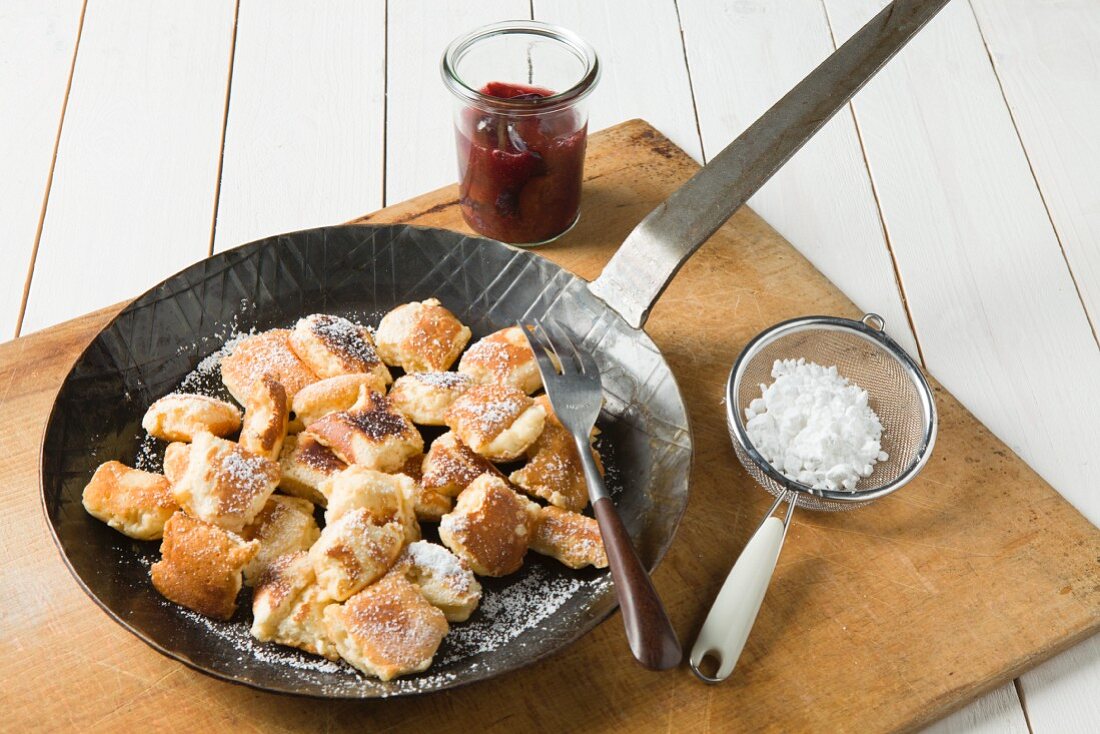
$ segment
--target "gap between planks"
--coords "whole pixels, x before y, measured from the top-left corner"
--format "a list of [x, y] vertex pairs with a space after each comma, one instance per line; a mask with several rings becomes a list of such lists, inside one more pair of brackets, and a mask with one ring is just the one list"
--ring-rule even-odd
[[686, 72], [693, 113], [703, 166], [707, 163], [708, 159], [703, 139], [693, 78], [687, 51], [687, 44], [680, 11], [679, 0], [673, 0], [673, 4], [679, 33], [684, 65]]
[[1095, 341], [1100, 348], [1100, 341], [1096, 325], [1086, 303], [1080, 284], [1067, 255], [1065, 247], [1051, 211], [1046, 195], [1040, 183], [1030, 154], [1024, 142], [1016, 116], [1006, 94], [1003, 82], [981, 22], [971, 0], [967, 0], [967, 5], [973, 17], [993, 74], [1013, 128], [1027, 164], [1031, 177], [1034, 182], [1052, 231], [1057, 242], [1069, 276], [1081, 305]]
[[218, 212], [220, 199], [227, 127], [229, 118], [234, 66], [236, 53], [236, 46], [240, 6], [240, 0], [235, 1], [233, 25], [230, 42], [229, 58], [224, 107], [218, 161], [216, 172], [211, 222], [211, 230], [208, 248], [208, 256], [212, 256], [214, 251]]
[[[859, 146], [863, 164], [871, 190], [884, 242], [893, 270], [896, 286], [898, 290], [902, 307], [916, 346], [918, 359], [922, 367], [927, 371], [927, 364], [910, 306], [909, 300], [883, 211], [878, 188], [871, 170], [862, 130], [850, 99], [844, 106], [852, 121]], [[838, 47], [835, 31], [825, 0], [820, 0], [820, 6], [823, 13], [834, 52]]]
[[87, 6], [87, 0], [84, 0], [81, 7], [80, 16], [60, 113], [45, 186], [33, 244], [29, 261], [14, 332], [14, 338], [19, 338], [27, 306], [45, 220], [61, 137], [77, 59]]

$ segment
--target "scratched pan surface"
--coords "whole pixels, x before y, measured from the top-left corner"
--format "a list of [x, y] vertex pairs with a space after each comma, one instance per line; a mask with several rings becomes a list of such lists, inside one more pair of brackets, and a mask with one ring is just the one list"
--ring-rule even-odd
[[[158, 651], [215, 677], [271, 691], [334, 698], [371, 698], [431, 692], [481, 680], [533, 663], [579, 639], [612, 612], [617, 604], [607, 571], [575, 571], [531, 553], [521, 571], [504, 579], [482, 579], [486, 597], [469, 622], [453, 625], [428, 672], [386, 683], [364, 677], [343, 663], [332, 663], [290, 648], [256, 642], [248, 636], [249, 600], [244, 594], [237, 617], [226, 623], [209, 621], [163, 600], [148, 581], [149, 566], [157, 557], [158, 542], [132, 541], [88, 515], [81, 506], [81, 490], [98, 464], [114, 458], [132, 466], [140, 457], [159, 466], [139, 424], [146, 408], [154, 399], [178, 388], [233, 332], [288, 326], [305, 314], [324, 312], [353, 316], [375, 326], [381, 315], [402, 302], [437, 297], [473, 330], [475, 339], [511, 324], [528, 313], [547, 314], [565, 324], [594, 353], [601, 368], [606, 403], [599, 424], [614, 498], [644, 562], [652, 570], [666, 552], [687, 503], [691, 440], [684, 405], [669, 367], [651, 340], [590, 294], [584, 281], [533, 253], [449, 231], [403, 225], [349, 225], [308, 230], [261, 240], [211, 257], [162, 282], [132, 303], [93, 340], [64, 381], [45, 430], [42, 459], [42, 499], [57, 545], [78, 583], [110, 616]], [[218, 394], [216, 374], [202, 389]]]

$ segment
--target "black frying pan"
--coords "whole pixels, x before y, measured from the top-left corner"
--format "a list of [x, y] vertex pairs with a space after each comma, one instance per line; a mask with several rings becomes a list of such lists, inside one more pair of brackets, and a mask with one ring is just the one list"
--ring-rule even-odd
[[376, 323], [381, 314], [403, 302], [436, 296], [480, 337], [534, 313], [564, 323], [598, 359], [607, 400], [600, 424], [616, 504], [644, 563], [652, 570], [667, 550], [686, 504], [692, 441], [684, 406], [673, 376], [657, 347], [641, 329], [652, 305], [681, 264], [888, 59], [945, 4], [946, 0], [895, 0], [636, 228], [599, 278], [590, 285], [541, 257], [488, 240], [439, 229], [368, 225], [321, 228], [261, 240], [209, 258], [164, 281], [129, 305], [90, 344], [65, 379], [47, 424], [42, 455], [42, 501], [58, 547], [78, 582], [114, 619], [161, 652], [216, 677], [273, 691], [339, 698], [369, 698], [439, 690], [490, 677], [546, 657], [583, 635], [615, 609], [615, 594], [605, 571], [572, 571], [535, 557], [512, 577], [488, 581], [483, 605], [469, 622], [455, 625], [427, 673], [385, 684], [291, 649], [251, 642], [245, 622], [214, 623], [162, 600], [147, 579], [158, 544], [132, 541], [89, 516], [80, 505], [81, 490], [99, 463], [114, 458], [130, 463], [143, 448], [140, 419], [150, 402], [173, 389], [235, 329], [286, 327], [304, 314], [329, 311]]

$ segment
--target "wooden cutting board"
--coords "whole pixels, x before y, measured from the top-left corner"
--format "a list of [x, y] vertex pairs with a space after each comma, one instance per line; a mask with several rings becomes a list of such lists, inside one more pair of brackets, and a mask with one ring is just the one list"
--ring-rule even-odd
[[[941, 417], [939, 440], [928, 468], [902, 492], [850, 513], [796, 513], [777, 572], [737, 671], [721, 686], [705, 686], [684, 667], [666, 674], [649, 673], [632, 663], [617, 614], [577, 644], [548, 661], [487, 683], [416, 699], [366, 702], [329, 702], [271, 695], [207, 678], [155, 653], [115, 624], [84, 595], [61, 562], [41, 514], [38, 474], [40, 439], [56, 390], [77, 354], [120, 307], [113, 307], [0, 346], [0, 683], [12, 732], [52, 727], [81, 730], [180, 729], [198, 730], [515, 731], [887, 731], [919, 728], [1094, 632], [1100, 623], [1100, 533], [940, 387], [935, 386]], [[725, 574], [772, 500], [738, 466], [726, 433], [722, 400], [724, 380], [737, 352], [755, 333], [779, 320], [807, 314], [859, 315], [852, 304], [787, 243], [752, 212], [744, 208], [686, 265], [653, 312], [648, 329], [676, 373], [692, 419], [696, 450], [689, 507], [672, 549], [654, 577], [682, 640], [689, 647]], [[647, 124], [635, 120], [591, 136], [583, 218], [567, 238], [538, 252], [589, 279], [597, 275], [620, 241], [647, 212], [697, 169], [697, 165]], [[463, 229], [453, 186], [367, 216], [361, 221], [402, 222]]]

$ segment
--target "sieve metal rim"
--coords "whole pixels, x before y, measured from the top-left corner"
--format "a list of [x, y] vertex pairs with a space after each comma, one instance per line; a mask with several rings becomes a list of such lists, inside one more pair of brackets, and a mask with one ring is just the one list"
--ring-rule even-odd
[[[890, 494], [903, 486], [918, 474], [928, 461], [935, 443], [938, 430], [938, 414], [930, 385], [919, 367], [901, 347], [885, 333], [885, 322], [878, 314], [868, 313], [859, 321], [838, 317], [819, 315], [795, 318], [778, 323], [761, 332], [746, 344], [734, 363], [726, 383], [726, 404], [727, 422], [731, 436], [735, 443], [766, 476], [788, 492], [793, 492], [843, 504], [858, 506]], [[906, 374], [917, 387], [922, 407], [927, 417], [920, 445], [911, 464], [894, 480], [878, 488], [850, 491], [818, 489], [788, 478], [776, 469], [756, 450], [748, 436], [736, 398], [744, 370], [756, 354], [767, 345], [781, 337], [800, 332], [820, 328], [851, 332], [875, 345], [900, 364]]]

